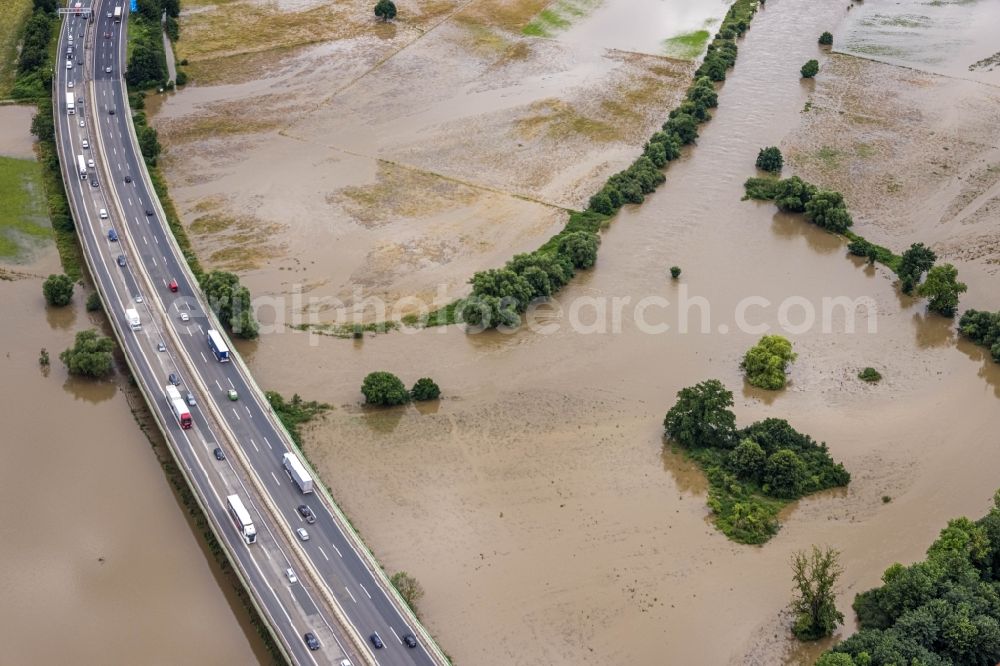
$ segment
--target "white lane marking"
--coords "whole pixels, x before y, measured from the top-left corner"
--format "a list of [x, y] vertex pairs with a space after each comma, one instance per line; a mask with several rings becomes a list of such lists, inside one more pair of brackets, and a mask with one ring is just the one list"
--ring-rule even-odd
[[144, 243], [144, 244], [148, 246], [148, 241], [145, 235], [142, 236]]
[[220, 383], [219, 384], [218, 380], [215, 380], [215, 382], [220, 391], [222, 390]]
[[336, 545], [331, 543], [331, 545], [340, 557], [343, 558], [343, 556], [341, 552], [336, 546]]
[[245, 408], [250, 418], [253, 418], [253, 415], [247, 406], [245, 404]]
[[133, 203], [130, 197], [127, 198], [127, 199], [129, 203], [130, 207], [131, 205], [132, 207]]
[[199, 352], [204, 362], [207, 363], [207, 359], [203, 352]]
[[227, 378], [232, 388], [235, 389], [235, 386], [230, 378]]
[[242, 420], [241, 419], [235, 409], [234, 407], [232, 410], [234, 414], [238, 420]]
[[265, 435], [264, 440], [265, 442], [269, 448], [273, 450], [273, 448], [270, 443], [266, 436]]
[[398, 642], [402, 643], [402, 641], [391, 625], [389, 626], [390, 630], [396, 638]]
[[274, 472], [272, 471], [271, 473], [272, 477], [277, 485], [280, 486], [281, 484]]
[[[158, 245], [159, 243], [158, 237], [154, 236], [154, 240]], [[167, 263], [165, 259], [164, 258], [164, 263]]]
[[345, 585], [345, 590], [353, 601], [356, 603], [357, 603], [356, 599], [355, 598], [349, 589]]
[[327, 561], [329, 561], [329, 558], [320, 546], [318, 548], [320, 552]]
[[158, 266], [158, 265], [154, 256], [151, 255], [150, 257], [154, 265], [154, 266]]
[[259, 450], [253, 438], [250, 438], [251, 443], [255, 449], [255, 450], [259, 452]]
[[372, 598], [370, 594], [364, 586], [363, 584], [359, 583], [359, 587], [365, 592], [369, 599], [373, 599]]

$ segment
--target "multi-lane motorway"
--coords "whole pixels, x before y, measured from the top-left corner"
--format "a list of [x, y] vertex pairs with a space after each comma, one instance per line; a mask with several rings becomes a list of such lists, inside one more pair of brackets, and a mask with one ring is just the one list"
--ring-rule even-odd
[[[206, 343], [206, 331], [217, 325], [168, 228], [135, 143], [123, 78], [127, 8], [121, 24], [113, 16], [114, 4], [95, 1], [93, 17], [67, 15], [61, 32], [53, 93], [57, 138], [67, 192], [86, 259], [131, 367], [182, 468], [267, 623], [291, 662], [305, 664], [445, 664], [445, 657], [392, 590], [372, 558], [324, 491], [303, 495], [281, 466], [282, 455], [295, 450], [241, 361], [220, 364]], [[164, 388], [171, 373], [179, 375], [181, 392], [194, 394], [193, 428], [182, 430], [165, 400]], [[226, 495], [238, 494], [251, 512], [259, 537], [248, 545], [235, 528], [226, 507]], [[132, 331], [124, 315], [127, 307], [139, 310], [141, 330]], [[307, 524], [296, 508], [307, 503], [315, 513], [316, 523]], [[302, 637], [309, 631], [321, 641], [319, 650], [309, 650]], [[91, 162], [83, 179], [77, 168], [77, 155]], [[73, 93], [76, 102], [73, 116], [66, 107], [66, 92]], [[371, 634], [377, 634], [385, 647], [374, 648]], [[227, 454], [222, 461], [212, 455], [217, 446]], [[403, 643], [408, 634], [416, 638], [416, 648]], [[295, 532], [306, 528], [310, 539], [302, 540]], [[234, 390], [239, 399], [230, 401], [229, 390]], [[289, 580], [289, 568], [298, 580]]]

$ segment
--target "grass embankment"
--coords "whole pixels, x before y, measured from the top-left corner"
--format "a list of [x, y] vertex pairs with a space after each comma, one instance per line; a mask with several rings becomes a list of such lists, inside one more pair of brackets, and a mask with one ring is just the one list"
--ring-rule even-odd
[[45, 222], [45, 208], [43, 196], [43, 175], [41, 166], [33, 160], [22, 159], [0, 156], [0, 259], [17, 261], [24, 251], [35, 241], [51, 238], [51, 229]]
[[32, 12], [32, 0], [0, 0], [0, 14], [5, 18], [0, 23], [0, 99], [6, 99], [11, 95], [17, 71], [18, 42], [21, 36], [23, 25]]
[[736, 0], [727, 13], [683, 101], [669, 113], [669, 118], [645, 145], [642, 155], [626, 169], [613, 175], [590, 200], [586, 211], [571, 211], [565, 228], [534, 252], [514, 257], [504, 268], [477, 273], [470, 281], [473, 287], [470, 297], [452, 303], [431, 313], [421, 321], [411, 317], [402, 321], [409, 325], [437, 326], [461, 322], [481, 327], [516, 326], [531, 302], [550, 297], [567, 284], [577, 270], [590, 268], [595, 263], [600, 239], [598, 232], [625, 204], [639, 204], [665, 180], [663, 168], [681, 155], [682, 146], [693, 144], [697, 138], [699, 125], [711, 120], [710, 109], [717, 106], [718, 99], [714, 84], [725, 80], [728, 70], [735, 65], [738, 48], [735, 40], [747, 30], [758, 6], [758, 0]]

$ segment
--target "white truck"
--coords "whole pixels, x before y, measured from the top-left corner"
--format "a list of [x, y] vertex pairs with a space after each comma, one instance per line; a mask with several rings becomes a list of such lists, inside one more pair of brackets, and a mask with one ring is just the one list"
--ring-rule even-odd
[[291, 478], [305, 495], [313, 492], [313, 481], [311, 477], [307, 472], [299, 459], [293, 453], [285, 453], [283, 457], [283, 466]]
[[133, 308], [129, 308], [125, 310], [126, 318], [131, 329], [131, 330], [136, 331], [141, 330], [141, 321], [137, 310]]
[[66, 92], [65, 97], [66, 103], [67, 115], [75, 115], [75, 100], [73, 92]]

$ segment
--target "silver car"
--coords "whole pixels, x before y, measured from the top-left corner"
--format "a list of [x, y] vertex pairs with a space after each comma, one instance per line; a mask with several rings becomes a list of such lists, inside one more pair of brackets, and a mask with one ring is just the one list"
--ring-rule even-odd
[[310, 538], [309, 534], [306, 529], [302, 528], [297, 528], [296, 533], [301, 541], [308, 541]]

